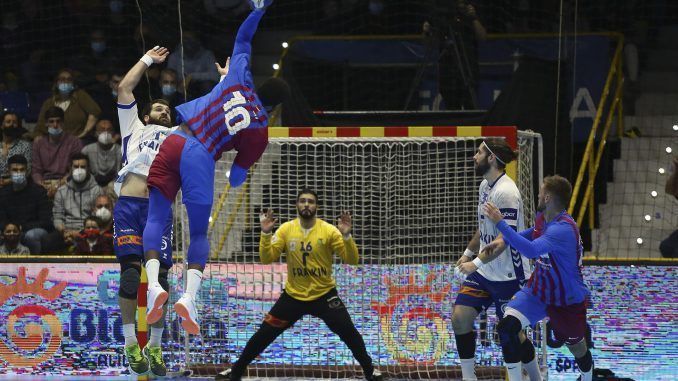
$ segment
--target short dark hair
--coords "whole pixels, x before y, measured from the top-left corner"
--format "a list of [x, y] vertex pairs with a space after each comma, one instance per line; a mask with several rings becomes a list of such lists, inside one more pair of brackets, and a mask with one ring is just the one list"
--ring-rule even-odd
[[4, 123], [5, 117], [9, 115], [13, 115], [17, 117], [18, 123], [18, 128], [23, 128], [22, 125], [22, 119], [20, 115], [13, 111], [9, 110], [2, 113], [2, 115], [0, 117], [0, 121]]
[[164, 99], [158, 98], [160, 99], [155, 99], [146, 105], [144, 107], [142, 111], [142, 119], [143, 117], [144, 116], [149, 115], [153, 105], [157, 103], [170, 107], [170, 103]]
[[25, 156], [21, 154], [15, 154], [8, 158], [7, 163], [8, 168], [10, 164], [22, 164], [27, 166], [28, 162]]
[[2, 232], [4, 233], [4, 231], [8, 225], [13, 225], [17, 227], [20, 233], [22, 230], [22, 226], [18, 222], [11, 220], [9, 222], [8, 220], [2, 228]]
[[261, 86], [258, 87], [256, 91], [258, 97], [264, 107], [274, 107], [288, 100], [291, 94], [290, 87], [284, 79], [275, 77], [271, 77], [264, 81]]
[[86, 160], [89, 168], [89, 157], [81, 152], [76, 152], [70, 156], [70, 160], [71, 166], [75, 160]]
[[62, 122], [63, 121], [64, 121], [65, 116], [64, 112], [62, 108], [55, 106], [53, 106], [46, 110], [45, 115], [45, 120], [52, 118], [60, 118]]
[[489, 149], [499, 160], [497, 160], [497, 167], [504, 170], [505, 166], [517, 158], [518, 154], [508, 144], [504, 138], [486, 138], [484, 141], [485, 144]]
[[556, 174], [557, 175], [549, 176], [545, 177], [543, 181], [544, 186], [544, 190], [555, 196], [558, 200], [559, 205], [562, 207], [567, 207], [570, 201], [572, 194], [572, 186], [570, 182], [565, 178], [561, 176]]
[[88, 215], [83, 221], [83, 228], [85, 227], [88, 221], [93, 221], [98, 225], [96, 226], [100, 226], [100, 222], [98, 218], [94, 216], [90, 215]]
[[296, 200], [298, 202], [302, 194], [312, 194], [315, 198], [317, 204], [318, 200], [318, 196], [316, 192], [307, 187], [304, 187], [298, 194]]

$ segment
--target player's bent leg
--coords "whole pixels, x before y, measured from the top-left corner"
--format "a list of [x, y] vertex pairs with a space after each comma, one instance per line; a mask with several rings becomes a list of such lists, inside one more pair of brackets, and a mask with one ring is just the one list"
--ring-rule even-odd
[[522, 346], [520, 342], [519, 334], [523, 327], [520, 319], [512, 315], [507, 311], [506, 316], [498, 323], [497, 328], [501, 344], [509, 381], [522, 381], [522, 368], [520, 364], [521, 358]]
[[248, 341], [241, 355], [229, 371], [225, 371], [218, 374], [214, 380], [223, 380], [240, 381], [248, 365], [260, 354], [280, 335], [291, 326], [291, 322], [277, 318], [267, 313], [264, 321], [258, 330]]
[[337, 334], [340, 338], [350, 349], [354, 357], [361, 364], [366, 380], [377, 380], [382, 379], [381, 373], [375, 370], [373, 364], [372, 359], [367, 352], [366, 346], [363, 338], [356, 328], [346, 308], [341, 300], [338, 296], [334, 296], [326, 302], [330, 305], [328, 310], [323, 314], [319, 316], [330, 329], [333, 333]]
[[192, 334], [198, 334], [200, 330], [195, 302], [202, 278], [203, 271], [209, 254], [209, 242], [207, 236], [207, 231], [209, 223], [209, 217], [211, 210], [211, 204], [207, 204], [185, 203], [189, 221], [190, 241], [187, 256], [189, 267], [187, 274], [186, 287], [185, 292], [175, 305], [175, 309], [177, 313], [182, 319], [181, 325], [188, 332]]
[[147, 373], [149, 369], [149, 364], [147, 359], [143, 356], [136, 338], [135, 319], [137, 304], [137, 292], [139, 287], [141, 275], [141, 264], [137, 257], [133, 256], [121, 257], [121, 269], [119, 295], [119, 302], [123, 326], [123, 333], [125, 341], [124, 352], [129, 364], [129, 369], [131, 373], [138, 375]]
[[162, 287], [158, 281], [160, 269], [160, 263], [159, 259], [162, 248], [162, 237], [165, 230], [167, 220], [172, 211], [172, 201], [166, 198], [158, 188], [151, 187], [149, 197], [149, 205], [147, 221], [143, 234], [143, 244], [146, 262], [145, 266], [147, 273], [148, 280], [147, 303], [147, 321], [150, 325], [156, 322], [163, 316], [162, 307], [168, 299], [168, 292]]
[[593, 360], [592, 355], [586, 344], [586, 340], [582, 339], [581, 341], [573, 345], [567, 344], [567, 346], [570, 351], [574, 356], [577, 364], [580, 370], [581, 374], [579, 378], [580, 381], [591, 381], [593, 376]]

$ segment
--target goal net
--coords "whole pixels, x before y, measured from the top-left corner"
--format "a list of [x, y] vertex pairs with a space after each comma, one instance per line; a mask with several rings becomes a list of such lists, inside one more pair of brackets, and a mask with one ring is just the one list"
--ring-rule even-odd
[[[334, 269], [337, 287], [377, 367], [390, 376], [412, 378], [460, 378], [459, 362], [451, 322], [451, 315], [459, 284], [453, 277], [453, 267], [477, 227], [478, 186], [482, 179], [474, 174], [473, 156], [482, 136], [502, 135], [520, 151], [518, 164], [512, 170], [522, 192], [528, 218], [532, 217], [538, 162], [534, 160], [537, 134], [517, 135], [514, 127], [411, 127], [407, 128], [290, 129], [271, 128], [271, 143], [244, 185], [236, 189], [227, 187], [227, 171], [233, 159], [230, 153], [218, 162], [210, 237], [212, 250], [198, 301], [202, 336], [185, 337], [173, 312], [169, 315], [169, 363], [175, 368], [187, 367], [203, 374], [214, 374], [234, 362], [282, 291], [286, 277], [285, 257], [273, 265], [261, 265], [258, 256], [259, 229], [258, 212], [263, 208], [273, 208], [280, 223], [296, 218], [295, 200], [299, 190], [307, 186], [319, 193], [318, 217], [334, 224], [341, 210], [350, 210], [353, 217], [353, 233], [360, 251], [360, 266], [348, 266], [336, 261]], [[285, 332], [249, 367], [249, 374], [261, 377], [273, 376], [339, 378], [361, 376], [361, 371], [348, 348], [316, 318], [306, 317]], [[492, 310], [476, 323], [479, 330], [477, 349], [478, 375], [485, 379], [501, 379], [502, 356], [494, 331], [496, 319]], [[188, 245], [188, 225], [183, 208], [178, 208], [178, 254]], [[176, 299], [183, 288], [183, 266], [176, 265], [172, 277], [172, 297]], [[534, 341], [540, 348], [543, 343], [540, 332], [534, 332]]]

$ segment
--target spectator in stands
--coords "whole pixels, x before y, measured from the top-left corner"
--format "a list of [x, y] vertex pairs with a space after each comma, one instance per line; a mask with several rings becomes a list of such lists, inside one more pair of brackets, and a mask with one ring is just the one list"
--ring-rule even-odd
[[90, 167], [88, 157], [82, 153], [78, 152], [71, 157], [71, 179], [64, 185], [59, 188], [55, 196], [53, 209], [54, 221], [54, 226], [61, 237], [51, 237], [52, 250], [56, 250], [65, 248], [69, 250], [75, 245], [75, 239], [79, 234], [85, 219], [93, 208], [96, 197], [101, 193], [101, 189], [97, 184], [90, 172]]
[[92, 97], [97, 103], [101, 109], [100, 119], [110, 120], [114, 126], [113, 137], [115, 143], [120, 143], [117, 108], [117, 88], [123, 76], [123, 75], [114, 69], [112, 72], [108, 73], [108, 79], [106, 83], [99, 83], [94, 87], [92, 88], [90, 93]]
[[20, 243], [21, 235], [21, 225], [14, 222], [10, 222], [5, 225], [3, 231], [3, 243], [0, 247], [0, 254], [28, 255], [31, 253], [28, 248]]
[[82, 150], [82, 145], [79, 139], [67, 132], [63, 131], [64, 112], [60, 107], [53, 106], [44, 113], [44, 119], [47, 127], [48, 137], [40, 139], [36, 139], [33, 144], [33, 161], [32, 178], [35, 183], [43, 186], [47, 190], [49, 198], [53, 198], [58, 187], [66, 184], [67, 179], [70, 171], [70, 156]]
[[159, 83], [160, 95], [152, 97], [155, 99], [164, 99], [169, 103], [171, 108], [173, 108], [181, 104], [185, 103], [185, 99], [182, 93], [184, 91], [178, 87], [178, 81], [177, 72], [172, 69], [167, 68], [162, 70], [160, 73], [160, 78]]
[[[673, 155], [672, 161], [669, 175], [665, 187], [665, 191], [668, 196], [672, 196], [678, 199], [678, 155]], [[663, 257], [670, 258], [678, 258], [678, 229], [677, 229], [660, 243], [660, 251]]]
[[48, 130], [46, 123], [46, 112], [54, 106], [61, 108], [64, 112], [63, 123], [63, 130], [79, 138], [84, 138], [92, 131], [101, 112], [101, 109], [85, 90], [76, 87], [73, 74], [70, 69], [62, 69], [56, 77], [52, 88], [53, 96], [47, 99], [43, 104], [40, 111], [36, 128], [36, 136], [43, 136], [47, 134]]
[[183, 45], [178, 45], [168, 59], [168, 68], [173, 69], [176, 73], [181, 73], [182, 68], [181, 59], [181, 50], [183, 47], [183, 61], [184, 75], [186, 79], [186, 87], [188, 88], [189, 98], [209, 92], [213, 86], [219, 79], [218, 72], [214, 70], [215, 57], [212, 52], [203, 47], [197, 35], [193, 32], [189, 31], [184, 31]]
[[29, 174], [28, 163], [25, 157], [21, 155], [13, 155], [8, 160], [9, 169], [12, 185], [0, 188], [0, 230], [10, 221], [13, 221], [21, 226], [25, 234], [22, 241], [34, 255], [42, 253], [42, 239], [48, 235], [48, 231], [52, 229], [52, 206], [44, 188], [34, 183]]
[[113, 231], [113, 224], [112, 213], [114, 205], [113, 198], [106, 194], [101, 194], [96, 198], [94, 207], [92, 211], [92, 215], [98, 219], [99, 227], [102, 232], [106, 232], [112, 235]]
[[114, 143], [114, 139], [113, 135], [114, 131], [112, 122], [109, 120], [102, 119], [97, 122], [96, 131], [97, 142], [89, 144], [82, 149], [82, 153], [87, 156], [90, 164], [91, 173], [100, 187], [105, 188], [112, 188], [112, 182], [116, 179], [118, 170], [121, 168], [121, 148], [119, 144]]
[[32, 149], [31, 144], [21, 138], [27, 131], [22, 126], [20, 117], [15, 113], [10, 111], [4, 113], [0, 119], [1, 123], [0, 135], [2, 139], [0, 150], [0, 187], [11, 184], [11, 179], [7, 162], [8, 158], [14, 155], [22, 155], [27, 159], [29, 172], [31, 163]]
[[106, 83], [108, 80], [108, 73], [117, 62], [117, 58], [108, 46], [106, 36], [103, 30], [99, 29], [95, 29], [90, 32], [90, 42], [83, 52], [73, 57], [69, 62], [69, 66], [81, 75], [78, 76], [80, 85], [85, 89], [89, 89], [94, 85], [100, 83]]
[[94, 254], [100, 254], [113, 255], [113, 237], [111, 233], [103, 232], [96, 218], [91, 216], [87, 216], [84, 221], [84, 227], [76, 239], [75, 254], [87, 255]]

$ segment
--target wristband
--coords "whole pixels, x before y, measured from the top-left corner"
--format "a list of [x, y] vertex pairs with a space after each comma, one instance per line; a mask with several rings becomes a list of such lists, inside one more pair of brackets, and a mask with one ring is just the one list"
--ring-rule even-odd
[[484, 264], [479, 257], [477, 257], [471, 262], [479, 269], [484, 265]]
[[352, 236], [350, 232], [348, 235], [342, 235], [343, 239], [346, 240], [350, 239]]
[[268, 236], [272, 235], [272, 230], [271, 232], [267, 232], [261, 231], [262, 236], [263, 235]]
[[464, 252], [463, 255], [468, 257], [471, 258], [475, 256], [475, 253], [471, 250], [467, 248]]
[[140, 61], [141, 61], [149, 67], [153, 64], [153, 60], [149, 55], [145, 54], [140, 59]]

